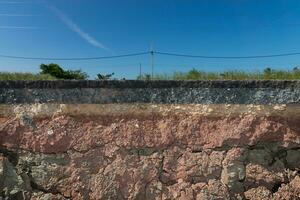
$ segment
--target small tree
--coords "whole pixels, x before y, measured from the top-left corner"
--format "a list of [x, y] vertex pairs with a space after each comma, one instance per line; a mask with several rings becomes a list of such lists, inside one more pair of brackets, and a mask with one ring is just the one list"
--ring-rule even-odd
[[105, 74], [99, 74], [101, 73], [97, 74], [98, 80], [107, 80], [111, 79], [114, 74], [115, 73], [107, 74], [103, 75]]
[[83, 72], [80, 70], [65, 70], [61, 68], [58, 64], [51, 63], [51, 64], [40, 64], [41, 74], [48, 74], [59, 79], [67, 79], [80, 80], [84, 80], [88, 78], [88, 77], [87, 73]]
[[41, 73], [42, 74], [48, 74], [57, 78], [63, 78], [64, 72], [64, 70], [57, 64], [52, 63], [47, 65], [46, 64], [42, 64], [40, 65]]

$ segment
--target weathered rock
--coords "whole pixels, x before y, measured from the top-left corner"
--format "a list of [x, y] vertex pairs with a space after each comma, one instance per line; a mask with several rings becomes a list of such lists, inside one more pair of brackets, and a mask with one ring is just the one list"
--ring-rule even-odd
[[246, 199], [253, 200], [270, 200], [272, 196], [272, 192], [265, 187], [263, 186], [259, 186], [261, 187], [253, 188], [245, 192], [245, 195]]
[[222, 162], [224, 155], [224, 151], [214, 151], [210, 153], [203, 152], [199, 152], [193, 153], [188, 150], [182, 154], [177, 154], [179, 152], [172, 152], [176, 154], [175, 155], [166, 154], [164, 159], [163, 168], [165, 177], [168, 177], [169, 180], [164, 180], [167, 182], [171, 182], [176, 180], [181, 179], [187, 182], [195, 183], [202, 182], [206, 182], [211, 179], [219, 179], [221, 174], [222, 167]]
[[281, 185], [281, 186], [275, 194], [274, 192], [273, 199], [276, 200], [286, 199], [289, 200], [295, 200], [300, 199], [300, 177], [298, 176], [296, 176], [289, 184], [283, 185], [285, 184]]
[[[175, 89], [150, 89], [146, 92], [153, 92], [158, 95], [153, 97], [154, 101], [148, 104], [134, 103], [135, 104], [119, 103], [128, 100], [133, 101], [139, 95], [131, 96], [132, 90], [93, 88], [92, 92], [96, 93], [93, 101], [107, 102], [105, 104], [48, 104], [0, 105], [0, 198], [45, 200], [50, 199], [73, 199], [77, 200], [86, 199], [169, 199], [205, 199], [209, 200], [214, 199], [297, 199], [299, 195], [299, 180], [298, 176], [300, 139], [299, 116], [299, 105], [267, 105], [266, 102], [287, 102], [296, 102], [298, 97], [292, 90], [267, 89], [260, 88], [253, 92], [250, 87], [246, 90], [255, 96], [255, 101], [243, 99], [247, 96], [237, 96], [240, 87], [232, 95], [230, 90], [216, 88], [211, 98], [209, 88], [202, 88], [198, 91], [184, 87]], [[64, 100], [68, 99], [67, 95], [82, 94], [73, 99], [83, 98], [82, 102], [89, 102], [88, 97], [83, 94], [91, 94], [89, 88], [82, 90], [74, 88], [62, 95], [61, 89], [48, 91], [34, 91], [44, 95], [44, 98], [53, 97]], [[226, 91], [226, 97], [241, 101], [243, 104], [220, 104], [222, 96], [216, 91]], [[200, 92], [205, 92], [205, 104], [183, 104], [187, 98], [195, 97], [197, 102], [202, 102]], [[179, 103], [174, 100], [181, 90], [185, 92]], [[153, 104], [153, 102], [165, 103], [171, 101], [177, 104]], [[24, 92], [26, 88], [15, 92], [12, 96]], [[261, 102], [265, 104], [244, 104], [246, 102]], [[266, 95], [281, 94], [271, 98]], [[150, 95], [143, 94], [146, 99]], [[116, 104], [110, 104], [112, 99]], [[4, 97], [0, 92], [0, 99]], [[140, 88], [135, 91], [144, 91]], [[210, 104], [215, 101], [219, 104]]]
[[31, 191], [31, 186], [27, 176], [23, 176], [18, 174], [17, 173], [14, 166], [12, 165], [6, 157], [0, 156], [0, 190], [5, 197], [8, 197], [12, 199], [21, 199], [25, 198], [26, 194], [24, 193], [27, 191]]
[[[296, 170], [292, 171], [288, 177], [286, 162], [292, 170], [297, 166], [295, 150], [285, 148], [290, 146], [279, 142], [283, 136], [281, 130], [286, 128], [277, 119], [267, 118], [258, 118], [252, 115], [230, 118], [177, 115], [175, 117], [168, 115], [164, 117], [158, 116], [121, 116], [103, 118], [94, 116], [76, 116], [56, 114], [49, 118], [31, 118], [37, 128], [33, 128], [26, 124], [18, 123], [18, 119], [14, 119], [3, 126], [0, 130], [3, 137], [0, 141], [4, 149], [18, 152], [14, 166], [5, 156], [0, 168], [0, 176], [3, 177], [4, 165], [8, 167], [13, 175], [6, 184], [11, 185], [2, 190], [5, 195], [12, 195], [17, 198], [22, 198], [31, 194], [33, 199], [62, 199], [66, 198], [79, 199], [205, 199], [243, 199], [256, 188], [265, 187], [272, 193], [291, 178], [295, 177]], [[264, 142], [262, 147], [261, 143], [253, 145], [260, 140]], [[297, 133], [289, 130], [288, 135]], [[286, 134], [284, 142], [289, 142]], [[250, 148], [244, 144], [252, 144]], [[23, 149], [17, 151], [17, 147]], [[276, 145], [272, 144], [277, 141]]]
[[191, 183], [185, 182], [181, 179], [180, 180], [179, 178], [178, 183], [172, 185], [163, 190], [162, 197], [162, 199], [185, 199], [190, 200], [194, 198], [193, 192], [192, 185]]
[[212, 179], [213, 180], [209, 180], [208, 184], [204, 186], [200, 192], [196, 195], [196, 199], [199, 200], [207, 200], [214, 199], [218, 200], [225, 199], [230, 199], [229, 192], [227, 189], [228, 188], [219, 181]]
[[285, 172], [283, 171], [275, 172], [277, 171], [272, 171], [260, 165], [249, 163], [246, 167], [246, 176], [245, 180], [244, 185], [247, 190], [261, 186], [263, 186], [270, 190], [271, 190], [278, 185], [280, 185], [285, 182]]
[[245, 178], [245, 167], [244, 162], [246, 155], [246, 153], [244, 149], [239, 148], [236, 148], [229, 150], [222, 164], [223, 164], [223, 169], [221, 179], [222, 183], [223, 183], [228, 186], [229, 190], [233, 192], [234, 193], [240, 193], [244, 190], [242, 182]]
[[42, 192], [34, 192], [31, 197], [30, 199], [33, 200], [66, 200], [68, 199], [62, 196], [63, 195], [56, 194], [46, 193], [46, 194]]
[[68, 157], [64, 155], [60, 155], [58, 154], [54, 155], [40, 154], [36, 154], [25, 152], [21, 152], [19, 156], [18, 168], [25, 172], [30, 180], [32, 186], [35, 189], [46, 191], [50, 191], [54, 190], [55, 192], [59, 191], [61, 187], [64, 187], [64, 177], [70, 176], [65, 167], [68, 163]]
[[[161, 159], [158, 154], [154, 154], [148, 157], [135, 155], [121, 156], [117, 156], [115, 160], [111, 163], [99, 169], [99, 170], [95, 175], [91, 174], [90, 177], [85, 180], [77, 180], [83, 183], [82, 187], [83, 186], [91, 186], [87, 189], [87, 193], [89, 188], [92, 192], [83, 198], [100, 199], [118, 198], [125, 199], [136, 199], [143, 198], [146, 196], [153, 196], [160, 191], [162, 186], [157, 185], [153, 185], [155, 181], [161, 185], [158, 181], [159, 172], [161, 164]], [[82, 179], [86, 177], [80, 176]]]
[[248, 161], [249, 162], [261, 165], [266, 166], [270, 165], [273, 160], [272, 155], [267, 150], [263, 149], [253, 149], [255, 150], [250, 150], [248, 153], [247, 159]]
[[300, 149], [296, 150], [289, 150], [288, 149], [286, 158], [288, 167], [294, 169], [300, 169]]

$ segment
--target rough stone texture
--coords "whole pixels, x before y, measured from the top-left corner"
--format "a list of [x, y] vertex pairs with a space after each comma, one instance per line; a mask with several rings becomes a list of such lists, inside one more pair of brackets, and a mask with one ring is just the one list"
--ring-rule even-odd
[[[0, 199], [64, 200], [69, 199], [81, 200], [92, 199], [139, 199], [170, 200], [174, 199], [191, 200], [215, 200], [270, 199], [277, 200], [300, 199], [300, 129], [299, 82], [294, 82], [172, 82], [157, 83], [131, 82], [124, 89], [124, 83], [114, 82], [81, 82], [78, 88], [78, 82], [0, 82], [0, 98], [2, 103], [8, 103], [0, 106]], [[93, 102], [97, 99], [108, 104], [79, 104], [83, 102]], [[31, 104], [35, 102], [51, 101], [55, 104]], [[100, 94], [93, 96], [94, 100], [88, 100], [95, 91]], [[204, 104], [188, 104], [192, 102], [204, 102]], [[59, 104], [66, 101], [75, 104]], [[24, 102], [24, 104], [10, 104], [14, 102]], [[275, 102], [281, 104], [269, 104]]]
[[75, 81], [12, 81], [0, 82], [0, 103], [7, 103], [11, 104], [18, 103], [168, 103], [175, 103], [179, 104], [188, 103], [211, 104], [229, 103], [242, 104], [281, 104], [296, 103], [300, 102], [300, 81], [149, 81]]
[[120, 89], [129, 88], [172, 88], [176, 87], [191, 88], [300, 88], [300, 82], [296, 80], [247, 80], [239, 81], [231, 80], [211, 80], [213, 81], [207, 80], [186, 81], [166, 80], [155, 80], [151, 81], [135, 80], [104, 80], [100, 81], [86, 80], [64, 80], [46, 81], [42, 80], [40, 81], [0, 81], [0, 88], [9, 88], [13, 89], [18, 88], [44, 88], [42, 89], [61, 88], [69, 89], [76, 88], [122, 88]]
[[260, 186], [256, 188], [253, 188], [245, 192], [245, 197], [250, 200], [267, 200], [271, 199], [272, 195], [272, 192], [266, 188], [262, 186]]
[[236, 193], [241, 193], [244, 191], [243, 180], [244, 180], [246, 175], [245, 170], [245, 166], [244, 164], [246, 151], [245, 149], [237, 148], [233, 148], [228, 151], [226, 156], [222, 163], [223, 167], [223, 169], [221, 177], [221, 181], [226, 185], [227, 185], [231, 192]]
[[[116, 113], [115, 105], [106, 105], [107, 112], [96, 112], [92, 115], [82, 112], [74, 112], [79, 105], [68, 105], [69, 109], [54, 109], [51, 105], [17, 105], [13, 108], [5, 107], [13, 112], [0, 115], [0, 150], [2, 154], [0, 162], [0, 187], [2, 197], [12, 199], [175, 199], [298, 199], [299, 195], [298, 173], [299, 167], [298, 153], [300, 145], [298, 122], [300, 118], [296, 114], [285, 116], [256, 116], [254, 111], [225, 116], [216, 115], [212, 112], [208, 115], [201, 112], [210, 108], [193, 106], [200, 111], [192, 114], [190, 105], [177, 107], [178, 112], [172, 107], [158, 109], [159, 105], [151, 112], [145, 112], [149, 109], [146, 105], [139, 107], [121, 107]], [[223, 105], [228, 109], [234, 106]], [[110, 116], [108, 110], [114, 110]], [[264, 105], [259, 108], [264, 110]], [[99, 108], [96, 104], [94, 109]]]

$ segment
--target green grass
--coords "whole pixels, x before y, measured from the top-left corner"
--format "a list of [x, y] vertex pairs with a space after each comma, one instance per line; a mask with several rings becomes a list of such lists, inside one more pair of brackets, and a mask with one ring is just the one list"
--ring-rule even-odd
[[55, 80], [56, 78], [50, 75], [46, 74], [42, 74], [24, 73], [18, 73], [4, 72], [0, 72], [0, 81], [13, 80]]
[[[296, 68], [290, 71], [278, 70], [273, 70], [268, 68], [263, 71], [249, 72], [244, 71], [240, 71], [234, 70], [236, 71], [213, 72], [207, 72], [201, 71], [194, 69], [187, 72], [174, 72], [170, 74], [158, 74], [154, 75], [153, 79], [156, 80], [300, 80], [300, 69]], [[150, 75], [142, 75], [142, 77], [138, 77], [139, 80], [145, 80], [150, 79]]]
[[[168, 74], [158, 74], [154, 75], [153, 79], [156, 80], [300, 80], [300, 69], [296, 68], [292, 70], [275, 70], [267, 68], [263, 71], [250, 72], [242, 71], [236, 71], [238, 70], [233, 71], [215, 72], [206, 72], [193, 69], [187, 72], [175, 72]], [[30, 73], [20, 73], [0, 72], [0, 81], [7, 80], [56, 80], [58, 79], [48, 74], [44, 74], [36, 73], [38, 74]], [[145, 74], [140, 77], [136, 79], [143, 80], [150, 80], [151, 78], [149, 74]]]

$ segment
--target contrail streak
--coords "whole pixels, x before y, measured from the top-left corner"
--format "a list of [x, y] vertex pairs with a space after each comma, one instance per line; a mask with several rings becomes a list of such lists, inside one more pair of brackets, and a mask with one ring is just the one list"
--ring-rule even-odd
[[15, 1], [0, 1], [0, 4], [26, 4], [31, 3], [33, 2], [29, 2]]
[[112, 51], [99, 42], [94, 38], [87, 33], [82, 30], [79, 26], [68, 17], [67, 16], [67, 15], [57, 8], [51, 5], [48, 5], [48, 6], [52, 12], [54, 12], [57, 17], [71, 30], [76, 33], [87, 42], [92, 45], [98, 48], [104, 49], [105, 50], [110, 52]]

